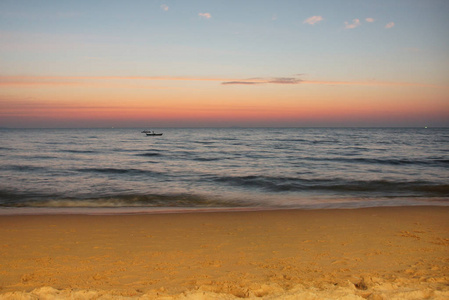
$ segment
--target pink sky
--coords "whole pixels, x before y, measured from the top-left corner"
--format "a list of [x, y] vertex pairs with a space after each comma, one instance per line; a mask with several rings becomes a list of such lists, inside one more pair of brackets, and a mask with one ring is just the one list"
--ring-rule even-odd
[[447, 33], [449, 26], [449, 1], [426, 1], [420, 2], [379, 0], [355, 4], [352, 0], [339, 2], [324, 0], [320, 3], [289, 1], [280, 4], [269, 1], [254, 1], [217, 3], [208, 1], [175, 2], [167, 0], [163, 3], [145, 2], [128, 5], [124, 2], [111, 0], [104, 8], [82, 0], [75, 5], [59, 1], [48, 1], [39, 6], [20, 0], [0, 2], [0, 127], [100, 127], [273, 126], [449, 126], [449, 39]]

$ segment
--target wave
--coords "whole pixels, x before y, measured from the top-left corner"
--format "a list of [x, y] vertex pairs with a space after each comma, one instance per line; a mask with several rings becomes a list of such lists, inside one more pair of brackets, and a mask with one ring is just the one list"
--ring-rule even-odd
[[433, 161], [444, 164], [449, 164], [449, 159], [436, 159]]
[[[445, 159], [414, 159], [400, 158], [396, 159], [392, 158], [385, 159], [377, 158], [351, 157], [343, 157], [310, 157], [298, 158], [299, 163], [303, 162], [307, 163], [308, 161], [321, 162], [348, 163], [352, 164], [375, 165], [406, 166], [411, 166], [415, 165], [420, 166], [445, 167], [449, 164], [449, 160]], [[217, 161], [221, 160], [232, 159], [231, 157], [222, 155], [222, 153], [217, 154], [205, 153], [201, 153], [197, 156], [195, 153], [180, 151], [173, 153], [174, 157], [180, 158], [193, 161]], [[268, 151], [265, 153], [261, 152], [257, 153], [248, 153], [244, 155], [248, 158], [257, 159], [263, 159], [274, 158], [273, 153]], [[136, 156], [147, 157], [161, 157], [165, 155], [157, 152], [147, 152], [136, 154]], [[208, 156], [201, 156], [206, 155]]]
[[161, 175], [162, 173], [146, 170], [130, 168], [131, 169], [110, 168], [81, 168], [76, 171], [90, 173], [112, 174], [121, 174], [140, 175]]
[[334, 158], [314, 157], [308, 157], [303, 159], [306, 161], [322, 161], [339, 162], [359, 164], [380, 165], [390, 165], [394, 166], [407, 165], [425, 165], [432, 166], [444, 164], [448, 164], [449, 160], [441, 159], [429, 159], [425, 160], [421, 159], [420, 160], [412, 159], [390, 159], [368, 158], [356, 158], [350, 157], [352, 158], [338, 157]]
[[201, 161], [205, 162], [210, 161], [219, 161], [227, 158], [215, 157], [196, 157], [198, 158], [194, 158], [191, 160], [197, 161]]
[[441, 160], [437, 159], [433, 160], [429, 159], [429, 160], [404, 159], [373, 159], [361, 158], [358, 158], [354, 159], [350, 159], [357, 163], [379, 164], [392, 165], [433, 165], [441, 163], [447, 163], [447, 161], [445, 160]]
[[60, 150], [60, 152], [72, 153], [79, 154], [91, 154], [98, 153], [98, 151], [88, 150], [75, 150], [69, 149], [71, 150]]
[[150, 157], [159, 156], [163, 156], [163, 154], [155, 152], [147, 152], [149, 153], [145, 153], [137, 154], [137, 156]]
[[340, 193], [359, 193], [378, 194], [384, 196], [392, 196], [407, 193], [413, 196], [449, 196], [449, 184], [440, 184], [422, 181], [396, 181], [378, 180], [364, 181], [360, 180], [352, 181], [345, 180], [309, 179], [282, 177], [256, 176], [244, 176], [240, 177], [224, 177], [216, 178], [215, 181], [228, 184], [234, 186], [249, 188], [255, 188], [265, 190], [271, 192], [305, 192], [322, 191]]
[[37, 155], [35, 156], [31, 156], [30, 159], [44, 159], [42, 160], [51, 159], [57, 159], [59, 158], [55, 156], [41, 155]]
[[282, 138], [280, 139], [276, 139], [273, 141], [280, 142], [289, 142], [287, 143], [297, 142], [306, 143], [310, 143], [310, 141], [306, 139], [300, 138], [283, 139]]
[[17, 203], [24, 202], [35, 199], [47, 199], [56, 198], [57, 196], [56, 194], [42, 193], [37, 192], [17, 191], [9, 189], [0, 189], [0, 206], [15, 206]]
[[214, 141], [193, 141], [193, 143], [198, 144], [207, 145], [216, 144], [216, 142]]
[[2, 165], [4, 166], [0, 166], [0, 169], [3, 170], [9, 170], [23, 172], [39, 171], [44, 170], [48, 170], [48, 168], [39, 166], [23, 165]]
[[[189, 194], [174, 194], [170, 195], [158, 194], [150, 194], [148, 195], [117, 195], [108, 197], [86, 198], [65, 198], [37, 199], [30, 199], [23, 201], [11, 201], [0, 204], [0, 207], [36, 207], [59, 208], [98, 208], [133, 207], [148, 207], [152, 208], [165, 207], [169, 208], [174, 207], [184, 208], [191, 207], [199, 208], [202, 207], [244, 207], [252, 205], [249, 202], [224, 200], [216, 198]], [[15, 200], [19, 199], [20, 195], [16, 195]], [[12, 197], [12, 193], [9, 193], [8, 197]]]

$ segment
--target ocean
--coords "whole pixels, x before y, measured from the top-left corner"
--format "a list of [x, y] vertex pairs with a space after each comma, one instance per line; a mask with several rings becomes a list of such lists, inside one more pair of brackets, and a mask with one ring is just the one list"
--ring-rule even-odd
[[449, 205], [449, 128], [160, 128], [151, 130], [162, 132], [164, 136], [146, 136], [141, 129], [112, 129], [0, 129], [0, 214], [45, 213], [138, 213], [218, 210], [299, 208], [304, 209], [376, 207], [381, 206]]

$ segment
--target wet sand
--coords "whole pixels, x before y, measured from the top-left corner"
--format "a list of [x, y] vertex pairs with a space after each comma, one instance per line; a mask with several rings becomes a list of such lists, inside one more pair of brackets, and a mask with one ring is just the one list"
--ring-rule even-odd
[[449, 207], [398, 207], [345, 210], [297, 210], [127, 215], [76, 215], [0, 216], [0, 299], [64, 298], [103, 299], [137, 298], [148, 299], [224, 299], [247, 298], [280, 299], [425, 299], [449, 299]]

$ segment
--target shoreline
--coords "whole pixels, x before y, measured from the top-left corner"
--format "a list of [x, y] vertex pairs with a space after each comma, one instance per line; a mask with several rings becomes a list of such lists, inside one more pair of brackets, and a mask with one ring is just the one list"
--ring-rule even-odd
[[184, 299], [232, 299], [240, 297], [269, 299], [302, 297], [362, 299], [426, 298], [441, 299], [449, 297], [449, 206], [414, 206], [410, 207], [384, 207], [349, 209], [292, 209], [245, 211], [102, 215], [0, 215], [0, 299], [28, 299], [34, 297], [84, 297], [89, 299], [102, 296], [111, 298]]
[[0, 207], [0, 217], [5, 216], [28, 216], [51, 215], [135, 215], [174, 214], [207, 213], [259, 212], [257, 211], [292, 211], [329, 210], [351, 210], [377, 208], [424, 207], [449, 207], [449, 203], [440, 202], [439, 198], [431, 202], [419, 202], [408, 204], [368, 202], [363, 205], [359, 205], [324, 204], [287, 207], [253, 206], [207, 207], [156, 207], [134, 206], [110, 207], [100, 207], [90, 206], [82, 207], [72, 206], [50, 207], [34, 207], [30, 206], [26, 207]]

